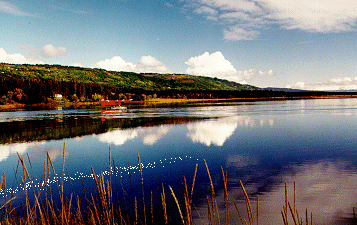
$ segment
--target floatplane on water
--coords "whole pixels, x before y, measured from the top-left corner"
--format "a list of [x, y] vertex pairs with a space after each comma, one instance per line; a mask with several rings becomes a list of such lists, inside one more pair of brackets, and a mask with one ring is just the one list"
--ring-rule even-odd
[[104, 107], [110, 107], [112, 109], [117, 109], [122, 110], [127, 108], [125, 106], [121, 106], [122, 103], [130, 102], [132, 100], [105, 100], [104, 98], [99, 101], [101, 106]]

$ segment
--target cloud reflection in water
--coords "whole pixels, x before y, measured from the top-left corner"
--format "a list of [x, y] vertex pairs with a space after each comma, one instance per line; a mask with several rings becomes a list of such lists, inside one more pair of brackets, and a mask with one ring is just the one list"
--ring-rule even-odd
[[122, 145], [126, 142], [133, 139], [137, 137], [140, 137], [145, 145], [152, 145], [165, 136], [173, 127], [174, 126], [166, 125], [160, 125], [162, 126], [148, 127], [142, 127], [131, 129], [121, 130], [123, 129], [118, 129], [105, 133], [97, 135], [96, 135], [100, 141], [116, 145]]
[[[274, 119], [261, 119], [248, 116], [233, 116], [231, 117], [227, 117], [196, 122], [188, 123], [187, 127], [188, 131], [187, 136], [195, 143], [201, 143], [207, 146], [215, 145], [218, 146], [222, 146], [230, 136], [232, 136], [238, 126], [245, 126], [254, 127], [259, 125], [262, 126], [266, 124], [270, 126], [274, 125]], [[128, 141], [138, 137], [140, 137], [145, 145], [154, 145], [159, 140], [168, 134], [174, 127], [174, 125], [159, 125], [161, 126], [146, 127], [142, 127], [127, 129], [117, 129], [102, 134], [94, 135], [102, 142], [118, 145], [123, 145]]]
[[[269, 184], [265, 192], [261, 193], [257, 190], [261, 189], [265, 182], [245, 184], [245, 188], [250, 198], [254, 214], [256, 209], [256, 196], [259, 192], [259, 223], [269, 225], [282, 224], [281, 210], [285, 204], [285, 182], [287, 183], [288, 195], [288, 200], [293, 208], [294, 182], [296, 183], [296, 207], [301, 218], [305, 221], [305, 210], [313, 213], [313, 224], [345, 224], [344, 219], [352, 218], [352, 212], [357, 202], [356, 192], [357, 174], [355, 167], [351, 168], [353, 164], [343, 161], [320, 161], [313, 163], [308, 163], [292, 167], [283, 174], [277, 176], [273, 175], [267, 176], [265, 179], [278, 184]], [[229, 198], [234, 198], [237, 203], [241, 214], [248, 220], [246, 213], [246, 207], [243, 193], [240, 187], [237, 183], [237, 177], [232, 177], [232, 172], [230, 177], [228, 173], [228, 183], [235, 183], [238, 187], [231, 187], [228, 191]], [[240, 155], [229, 157], [227, 161], [227, 166], [238, 170], [246, 166], [254, 165], [258, 162], [253, 158]], [[241, 221], [231, 200], [229, 207], [231, 221]], [[216, 191], [217, 202], [224, 203], [224, 195], [223, 191]], [[207, 207], [204, 203], [203, 206], [197, 208], [200, 215], [206, 215]], [[220, 218], [224, 218], [224, 206], [221, 204]], [[245, 176], [254, 176], [254, 174], [248, 174]], [[288, 221], [293, 222], [291, 216]]]
[[27, 150], [33, 149], [37, 149], [41, 147], [41, 146], [45, 144], [45, 141], [40, 141], [42, 142], [36, 142], [22, 143], [18, 143], [10, 144], [0, 145], [0, 161], [3, 161], [7, 159], [10, 155], [18, 153], [20, 155], [24, 154]]
[[271, 126], [275, 123], [273, 119], [264, 120], [266, 119], [255, 119], [250, 116], [233, 116], [231, 117], [227, 117], [211, 120], [197, 122], [188, 124], [187, 127], [190, 132], [186, 135], [195, 143], [201, 143], [207, 146], [215, 145], [218, 146], [222, 146], [229, 137], [233, 135], [234, 131], [236, 130], [238, 126], [245, 126], [254, 127], [260, 124], [261, 126], [267, 123]]

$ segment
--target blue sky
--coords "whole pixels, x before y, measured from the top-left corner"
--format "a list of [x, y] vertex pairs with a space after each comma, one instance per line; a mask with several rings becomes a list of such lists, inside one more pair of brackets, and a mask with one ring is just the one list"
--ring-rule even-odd
[[154, 1], [142, 0], [61, 0], [7, 0], [0, 2], [0, 62], [15, 63], [75, 65], [85, 67], [94, 67], [120, 71], [171, 73], [184, 73], [215, 77], [263, 87], [287, 87], [320, 90], [357, 89], [357, 2], [353, 0], [283, 0], [158, 0]]

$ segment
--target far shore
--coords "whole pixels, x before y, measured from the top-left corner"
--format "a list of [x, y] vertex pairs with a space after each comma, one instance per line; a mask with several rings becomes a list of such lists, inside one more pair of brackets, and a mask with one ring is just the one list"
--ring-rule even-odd
[[[310, 96], [305, 96], [287, 97], [283, 96], [275, 97], [267, 97], [245, 98], [229, 98], [207, 99], [185, 99], [163, 98], [158, 98], [145, 101], [134, 101], [130, 104], [160, 105], [181, 104], [199, 103], [210, 102], [217, 102], [240, 101], [263, 101], [278, 100], [301, 99], [321, 99], [344, 98], [357, 98], [357, 95], [353, 94], [338, 94], [334, 95]], [[0, 105], [0, 110], [10, 110], [32, 108], [45, 108], [51, 109], [61, 107], [61, 105], [55, 106], [44, 103], [40, 103], [31, 105], [16, 103], [10, 104]], [[77, 102], [72, 104], [72, 108], [95, 107], [100, 107], [99, 102]]]
[[256, 101], [260, 100], [264, 101], [275, 100], [279, 100], [300, 99], [314, 99], [345, 98], [357, 98], [357, 95], [353, 95], [347, 94], [345, 95], [337, 95], [315, 96], [309, 96], [287, 97], [283, 96], [279, 97], [268, 97], [246, 98], [229, 98], [207, 99], [180, 99], [164, 98], [160, 98], [154, 99], [147, 101], [145, 101], [145, 103], [158, 104], [181, 104], [190, 103], [211, 102], [215, 102], [236, 101]]

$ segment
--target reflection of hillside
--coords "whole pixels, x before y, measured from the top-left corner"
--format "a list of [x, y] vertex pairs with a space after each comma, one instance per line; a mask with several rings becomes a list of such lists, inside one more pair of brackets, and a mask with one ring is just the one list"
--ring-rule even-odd
[[0, 144], [24, 142], [30, 142], [42, 140], [46, 140], [61, 139], [87, 135], [104, 133], [115, 128], [123, 128], [121, 129], [140, 127], [146, 127], [163, 124], [178, 124], [197, 120], [200, 118], [188, 117], [158, 117], [124, 118], [117, 118], [103, 121], [99, 118], [96, 118], [80, 116], [81, 117], [64, 117], [59, 120], [53, 119], [33, 120], [19, 121], [5, 122], [1, 123], [0, 138]]

